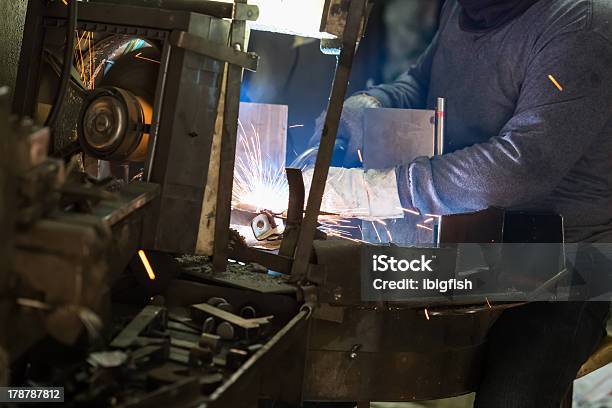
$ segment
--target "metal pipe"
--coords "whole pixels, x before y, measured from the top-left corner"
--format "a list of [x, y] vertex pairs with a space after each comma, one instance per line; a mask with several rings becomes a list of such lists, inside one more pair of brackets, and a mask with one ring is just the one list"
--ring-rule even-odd
[[439, 97], [437, 98], [436, 117], [436, 150], [435, 148], [436, 155], [440, 155], [444, 154], [444, 150], [445, 116], [445, 98]]

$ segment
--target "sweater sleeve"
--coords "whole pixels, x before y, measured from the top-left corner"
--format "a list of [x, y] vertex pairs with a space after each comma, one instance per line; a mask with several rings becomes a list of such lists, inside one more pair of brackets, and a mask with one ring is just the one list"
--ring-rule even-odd
[[593, 31], [578, 31], [560, 35], [533, 52], [526, 70], [514, 115], [497, 135], [493, 135], [487, 142], [476, 144], [455, 152], [432, 158], [419, 158], [410, 164], [397, 169], [403, 205], [417, 208], [425, 213], [445, 214], [480, 210], [491, 206], [510, 207], [526, 204], [550, 194], [592, 144], [612, 116], [612, 45]]
[[377, 99], [384, 108], [424, 109], [426, 104], [433, 58], [438, 42], [439, 35], [437, 33], [433, 40], [428, 47], [413, 66], [393, 83], [374, 86], [363, 92]]

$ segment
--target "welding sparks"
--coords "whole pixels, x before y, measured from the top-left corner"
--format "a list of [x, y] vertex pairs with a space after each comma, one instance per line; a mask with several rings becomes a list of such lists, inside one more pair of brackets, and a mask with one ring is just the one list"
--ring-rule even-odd
[[154, 63], [160, 64], [160, 61], [159, 61], [145, 57], [141, 55], [143, 53], [139, 52], [133, 57], [135, 58], [147, 61]]
[[[92, 90], [95, 86], [95, 77], [96, 75], [94, 71], [95, 53], [95, 47], [94, 34], [93, 32], [83, 31], [80, 35], [77, 31], [76, 34], [77, 40], [75, 46], [75, 55], [77, 55], [77, 65], [80, 69], [80, 78], [84, 88]], [[86, 45], [88, 55], [84, 55], [83, 49]]]
[[93, 36], [94, 38], [94, 33], [92, 32], [88, 34], [88, 47], [90, 60], [89, 67], [89, 89], [92, 90], [94, 89], [93, 62], [93, 53], [94, 55], [93, 47], [94, 41]]
[[430, 318], [427, 308], [425, 308], [424, 311], [425, 316], [427, 320], [430, 320]]
[[492, 308], [491, 304], [488, 298], [489, 297], [485, 297], [486, 302], [489, 308]]
[[[81, 69], [80, 75], [83, 86], [87, 86], [85, 79], [85, 70], [83, 53], [82, 46], [82, 41], [85, 36], [86, 32], [83, 32], [79, 38], [78, 37], [77, 45], [79, 53]], [[78, 32], [77, 34], [77, 38], [78, 36]]]
[[156, 277], [154, 272], [148, 260], [144, 251], [139, 249], [138, 254], [145, 268], [147, 273], [150, 280], [155, 280]]
[[425, 229], [429, 231], [433, 231], [433, 229], [427, 226], [421, 224], [417, 224], [415, 225], [419, 228]]
[[400, 210], [404, 211], [404, 212], [419, 216], [422, 215], [417, 210], [409, 209], [400, 207], [396, 207]]
[[434, 218], [432, 217], [430, 217], [426, 219], [422, 222], [425, 224], [426, 224], [430, 223], [434, 221]]
[[548, 77], [551, 82], [557, 87], [559, 91], [563, 91], [563, 89], [562, 87], [552, 74], [549, 74]]
[[[232, 197], [232, 208], [257, 212], [265, 210], [277, 215], [286, 211], [289, 198], [289, 189], [284, 170], [279, 164], [263, 153], [267, 150], [262, 149], [262, 136], [252, 124], [244, 124], [239, 121], [238, 153], [236, 159]], [[362, 243], [367, 243], [364, 239], [364, 233], [360, 225], [351, 225], [352, 219], [367, 216], [369, 212], [366, 208], [341, 209], [325, 208], [325, 212], [319, 216], [319, 230], [331, 237]], [[384, 219], [367, 217], [374, 230], [379, 243], [383, 243], [382, 234], [376, 224], [382, 225], [388, 242], [393, 242], [393, 236]], [[346, 173], [340, 172], [329, 179], [339, 181]], [[407, 209], [401, 209], [416, 215], [421, 215], [418, 211]], [[304, 125], [293, 125], [296, 127]]]
[[292, 125], [288, 127], [289, 129], [296, 128], [300, 128], [306, 126], [302, 124], [295, 124], [297, 125]]
[[351, 232], [351, 230], [361, 230], [360, 226], [344, 225], [351, 222], [348, 220], [342, 219], [337, 216], [331, 216], [325, 215], [318, 218], [321, 224], [319, 228], [320, 230], [329, 236], [349, 240], [354, 242], [367, 243], [361, 239], [355, 238]]
[[371, 222], [372, 225], [377, 236], [378, 241], [381, 242], [382, 242], [380, 235], [377, 228], [376, 227], [375, 223], [373, 222]]
[[393, 239], [392, 235], [389, 229], [385, 226], [385, 230], [389, 240], [390, 243], [391, 241], [392, 243]]
[[277, 214], [286, 210], [289, 196], [288, 185], [283, 169], [267, 157], [262, 154], [260, 135], [251, 123], [251, 133], [249, 135], [239, 120], [239, 145], [245, 154], [237, 156], [234, 177], [234, 185], [232, 197], [232, 204], [236, 209], [242, 206], [253, 207], [256, 211], [267, 210]]
[[363, 159], [362, 154], [360, 149], [357, 150], [357, 151], [359, 159], [360, 162], [363, 163]]

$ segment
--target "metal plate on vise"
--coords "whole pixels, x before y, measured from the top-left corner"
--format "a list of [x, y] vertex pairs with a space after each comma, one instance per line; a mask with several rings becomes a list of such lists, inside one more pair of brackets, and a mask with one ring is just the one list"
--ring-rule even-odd
[[434, 152], [435, 132], [435, 111], [429, 110], [399, 109], [375, 108], [377, 109], [366, 109], [364, 119], [363, 162], [364, 169], [373, 169], [388, 168], [402, 164], [408, 163], [421, 156], [433, 156]]
[[[364, 169], [374, 169], [389, 168], [411, 162], [418, 157], [425, 156], [430, 157], [434, 155], [435, 150], [435, 111], [431, 110], [397, 109], [375, 108], [377, 109], [366, 109], [364, 119], [363, 164]], [[423, 217], [406, 214], [405, 219], [387, 220], [384, 228], [368, 222], [363, 222], [363, 239], [368, 242], [379, 243], [388, 243], [390, 237], [395, 244], [431, 244], [433, 240], [433, 233], [425, 228], [419, 228], [415, 225], [424, 221]]]

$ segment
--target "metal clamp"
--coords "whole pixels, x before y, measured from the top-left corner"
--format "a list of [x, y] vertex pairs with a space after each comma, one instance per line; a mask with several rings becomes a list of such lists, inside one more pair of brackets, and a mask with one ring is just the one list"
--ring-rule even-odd
[[199, 36], [183, 31], [173, 31], [170, 36], [170, 43], [175, 46], [224, 62], [241, 67], [250, 71], [256, 71], [258, 66], [259, 56], [252, 52], [244, 52], [241, 50], [228, 47], [211, 41]]

